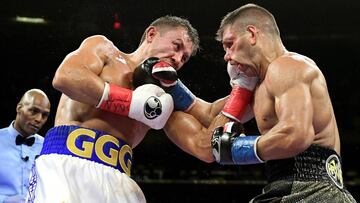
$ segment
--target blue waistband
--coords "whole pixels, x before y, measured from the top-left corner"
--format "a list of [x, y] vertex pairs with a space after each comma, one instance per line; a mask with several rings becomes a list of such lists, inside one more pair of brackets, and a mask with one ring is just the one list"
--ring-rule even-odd
[[69, 155], [93, 161], [116, 169], [129, 175], [131, 170], [132, 160], [132, 148], [123, 140], [112, 136], [105, 132], [93, 129], [85, 128], [77, 126], [58, 126], [49, 130], [46, 135], [41, 153], [41, 155], [48, 154], [58, 154]]

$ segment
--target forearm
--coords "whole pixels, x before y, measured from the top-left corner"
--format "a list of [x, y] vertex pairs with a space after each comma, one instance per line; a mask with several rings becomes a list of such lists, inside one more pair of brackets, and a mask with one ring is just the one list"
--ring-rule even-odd
[[93, 36], [84, 40], [78, 49], [68, 54], [58, 68], [52, 82], [54, 88], [65, 94], [72, 99], [81, 102], [93, 105], [97, 104], [103, 92], [104, 86], [104, 80], [99, 76], [102, 74], [105, 64], [108, 59], [109, 50], [113, 50], [113, 44], [103, 36]]
[[211, 123], [214, 119], [220, 113], [223, 108], [224, 105], [227, 98], [226, 96], [225, 98], [223, 98], [219, 99], [212, 103], [209, 103], [199, 98], [196, 98], [196, 101], [192, 108], [186, 113], [188, 113], [195, 117], [204, 127], [209, 127]]
[[213, 131], [216, 127], [218, 127], [223, 125], [230, 120], [224, 116], [220, 115], [215, 117], [208, 128], [204, 127], [196, 118], [189, 114], [182, 112], [178, 111], [173, 113], [169, 119], [164, 129], [165, 132], [171, 141], [175, 143], [179, 147], [186, 152], [194, 156], [203, 161], [208, 162], [213, 162], [214, 160], [212, 153], [211, 143], [211, 139]]
[[261, 136], [257, 144], [257, 148], [258, 154], [263, 160], [268, 160], [283, 159], [292, 157], [302, 152], [310, 146], [314, 137], [314, 133], [310, 132], [303, 129], [301, 124], [295, 124], [299, 122], [293, 121], [295, 122], [280, 122], [273, 127], [270, 131]]
[[100, 77], [96, 75], [88, 69], [84, 68], [71, 68], [63, 69], [59, 68], [53, 80], [53, 87], [66, 95], [70, 98], [74, 100], [92, 105], [96, 105], [99, 101], [103, 92], [104, 86], [104, 81]]
[[198, 158], [203, 161], [208, 162], [212, 162], [213, 160], [211, 152], [210, 137], [207, 136], [208, 134], [205, 129], [194, 117], [189, 114], [183, 112], [177, 111], [179, 112], [175, 112], [171, 115], [164, 128], [164, 131], [171, 141], [184, 151]]

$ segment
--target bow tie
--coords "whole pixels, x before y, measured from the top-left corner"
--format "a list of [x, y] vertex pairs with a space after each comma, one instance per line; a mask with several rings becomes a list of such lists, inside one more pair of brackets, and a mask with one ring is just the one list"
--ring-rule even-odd
[[16, 138], [16, 145], [19, 145], [24, 144], [28, 146], [32, 146], [33, 145], [35, 141], [35, 137], [25, 138], [20, 135], [19, 134]]

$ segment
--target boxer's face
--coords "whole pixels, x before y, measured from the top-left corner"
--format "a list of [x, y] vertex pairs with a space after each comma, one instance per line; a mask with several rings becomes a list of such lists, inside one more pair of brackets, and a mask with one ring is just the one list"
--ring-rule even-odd
[[36, 133], [40, 130], [47, 120], [50, 112], [50, 104], [47, 98], [44, 97], [40, 95], [34, 95], [34, 96], [23, 102], [18, 104], [17, 109], [17, 115], [15, 123], [15, 128], [24, 136], [28, 136]]
[[149, 30], [149, 32], [154, 31], [153, 35], [150, 35], [151, 39], [150, 50], [150, 55], [156, 57], [160, 58], [166, 61], [172, 65], [176, 70], [180, 69], [189, 59], [193, 51], [193, 44], [187, 33], [186, 29], [181, 27], [171, 29], [163, 30], [159, 30], [155, 28], [154, 30]]
[[248, 40], [248, 32], [241, 32], [233, 25], [229, 25], [224, 29], [222, 41], [223, 47], [225, 51], [224, 60], [228, 62], [232, 65], [236, 66], [247, 75], [252, 77], [254, 76], [258, 76], [257, 72], [255, 68], [255, 64], [252, 61], [252, 49], [251, 45]]

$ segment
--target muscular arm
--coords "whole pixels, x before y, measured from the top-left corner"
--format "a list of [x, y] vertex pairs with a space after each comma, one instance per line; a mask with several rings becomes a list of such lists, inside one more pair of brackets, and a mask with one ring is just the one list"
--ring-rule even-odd
[[219, 99], [212, 103], [207, 102], [199, 98], [196, 98], [196, 102], [195, 103], [190, 109], [187, 113], [192, 115], [193, 116], [205, 127], [209, 127], [211, 123], [217, 115], [221, 112], [228, 97], [224, 97], [224, 98]]
[[98, 75], [100, 75], [106, 63], [107, 55], [113, 51], [113, 44], [103, 36], [93, 36], [85, 39], [78, 49], [68, 54], [60, 65], [55, 74], [53, 81], [54, 88], [65, 94], [69, 97], [74, 100], [92, 105], [96, 105], [99, 101], [103, 92], [104, 82]]
[[199, 98], [196, 98], [196, 102], [187, 112], [177, 111], [172, 114], [166, 124], [164, 130], [169, 139], [184, 151], [208, 163], [214, 161], [211, 149], [211, 139], [213, 130], [217, 127], [225, 124], [229, 119], [224, 116], [220, 113], [226, 101], [227, 97], [218, 100], [212, 103], [207, 102]]
[[[177, 112], [173, 113], [164, 129], [167, 135], [178, 147], [192, 155], [206, 162], [212, 162], [213, 160], [211, 145], [211, 138], [215, 128], [222, 126], [230, 120], [221, 113], [228, 97], [226, 97], [216, 101], [213, 103], [209, 103], [197, 98], [195, 104], [186, 113], [182, 112]], [[250, 104], [246, 104], [248, 105], [243, 107], [239, 106], [237, 108], [245, 108], [242, 116], [240, 119], [242, 123], [246, 122], [252, 118], [253, 118], [253, 112]], [[237, 105], [235, 102], [231, 105]]]
[[[275, 110], [278, 121], [276, 125], [259, 139], [257, 146], [258, 155], [264, 160], [280, 159], [292, 157], [305, 150], [312, 142], [315, 136], [312, 123], [313, 113], [313, 109], [310, 88], [311, 83], [316, 76], [316, 72], [307, 65], [298, 61], [286, 60], [281, 62], [274, 67], [269, 67], [267, 79], [264, 81], [270, 95], [273, 95], [275, 103]], [[271, 87], [269, 82], [269, 81], [271, 81]]]
[[208, 128], [204, 127], [195, 117], [187, 113], [177, 111], [172, 114], [165, 126], [164, 130], [168, 137], [173, 142], [179, 147], [186, 152], [204, 161], [209, 163], [214, 161], [213, 154], [212, 156], [211, 141], [212, 133], [214, 129], [225, 124], [229, 119], [221, 114], [217, 115], [212, 121]]

